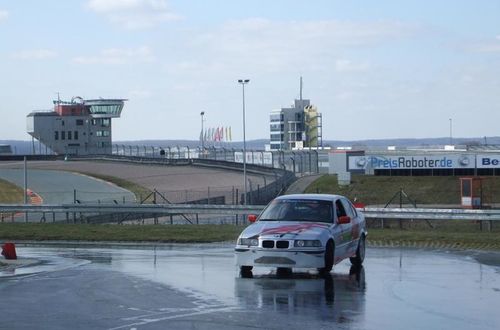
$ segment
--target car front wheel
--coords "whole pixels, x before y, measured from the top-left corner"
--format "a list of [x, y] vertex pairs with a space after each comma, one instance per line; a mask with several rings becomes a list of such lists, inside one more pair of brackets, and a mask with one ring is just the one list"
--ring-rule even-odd
[[328, 242], [325, 249], [324, 262], [324, 267], [318, 270], [322, 273], [328, 273], [332, 270], [334, 262], [334, 245], [332, 241], [328, 241]]
[[253, 268], [253, 266], [240, 266], [240, 272], [244, 273], [247, 272], [251, 272]]
[[355, 256], [351, 257], [350, 260], [353, 265], [357, 266], [361, 266], [364, 260], [365, 256], [365, 236], [362, 236], [359, 240], [358, 245]]

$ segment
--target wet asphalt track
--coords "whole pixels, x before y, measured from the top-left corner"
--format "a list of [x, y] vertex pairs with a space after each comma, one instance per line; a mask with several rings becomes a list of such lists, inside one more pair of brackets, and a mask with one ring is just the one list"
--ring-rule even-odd
[[[136, 200], [134, 194], [127, 190], [105, 181], [77, 173], [61, 171], [36, 169], [30, 169], [28, 173], [28, 188], [35, 192], [43, 199], [43, 203], [48, 204], [56, 204], [73, 203], [75, 198], [82, 203], [89, 202], [111, 202], [115, 201], [121, 203], [124, 201], [131, 202]], [[24, 173], [23, 169], [0, 168], [0, 178], [8, 181], [22, 188], [24, 185]]]
[[351, 268], [347, 260], [336, 266], [330, 276], [323, 278], [312, 272], [296, 272], [290, 276], [278, 277], [272, 269], [256, 269], [253, 278], [241, 278], [234, 265], [232, 246], [228, 244], [219, 245], [180, 245], [132, 248], [30, 247], [18, 247], [18, 256], [42, 260], [41, 264], [15, 269], [3, 269], [0, 273], [0, 329], [299, 329], [499, 329], [500, 315], [497, 311], [500, 298], [500, 268], [479, 263], [470, 257], [441, 251], [372, 248], [368, 250], [364, 268], [358, 271]]

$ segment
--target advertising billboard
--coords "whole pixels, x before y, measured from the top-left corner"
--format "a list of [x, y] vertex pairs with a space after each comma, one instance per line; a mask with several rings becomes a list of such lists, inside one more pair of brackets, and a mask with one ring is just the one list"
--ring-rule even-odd
[[477, 157], [477, 168], [491, 168], [500, 168], [500, 155], [498, 154], [479, 154], [475, 157]]
[[350, 156], [348, 162], [348, 170], [372, 169], [376, 170], [395, 169], [445, 169], [468, 168], [475, 168], [476, 162], [474, 155], [460, 154], [434, 154], [425, 156], [419, 155], [378, 155], [356, 156]]

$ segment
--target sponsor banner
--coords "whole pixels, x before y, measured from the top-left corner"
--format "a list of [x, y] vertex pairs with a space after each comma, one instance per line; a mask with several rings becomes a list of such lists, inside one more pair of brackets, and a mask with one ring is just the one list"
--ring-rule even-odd
[[477, 168], [500, 168], [500, 155], [498, 154], [478, 154], [477, 157]]
[[370, 169], [443, 169], [466, 168], [475, 168], [475, 159], [474, 155], [446, 154], [432, 154], [434, 155], [418, 156], [405, 155], [403, 156], [374, 155], [364, 156], [349, 156], [348, 167], [349, 170]]
[[[247, 151], [246, 154], [246, 164], [265, 165], [272, 165], [272, 153], [270, 152], [261, 152]], [[243, 152], [234, 152], [235, 162], [239, 163], [243, 163]]]

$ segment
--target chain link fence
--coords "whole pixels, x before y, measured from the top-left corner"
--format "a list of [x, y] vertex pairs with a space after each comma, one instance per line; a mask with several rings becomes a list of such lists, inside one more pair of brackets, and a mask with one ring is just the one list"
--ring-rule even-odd
[[[113, 155], [134, 157], [161, 158], [169, 160], [204, 159], [239, 163], [243, 163], [243, 150], [239, 149], [222, 147], [198, 148], [194, 148], [187, 146], [170, 146], [166, 147], [119, 144], [115, 144], [112, 149]], [[290, 171], [297, 174], [305, 174], [328, 173], [328, 150], [315, 150], [303, 149], [305, 150], [287, 151], [276, 151], [246, 150], [246, 163]]]

